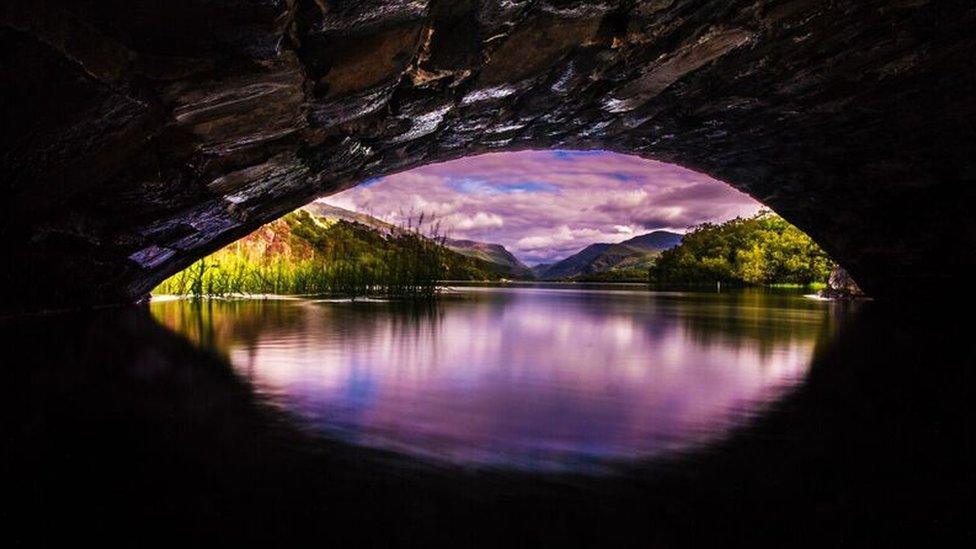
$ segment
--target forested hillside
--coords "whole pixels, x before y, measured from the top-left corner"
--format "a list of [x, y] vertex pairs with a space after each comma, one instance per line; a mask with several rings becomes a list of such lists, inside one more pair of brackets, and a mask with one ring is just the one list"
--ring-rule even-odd
[[826, 282], [833, 265], [827, 254], [807, 235], [780, 217], [767, 210], [749, 218], [738, 218], [719, 224], [702, 224], [685, 235], [680, 245], [662, 253], [650, 271], [651, 281], [665, 283], [705, 283], [724, 282], [748, 284], [813, 284]]

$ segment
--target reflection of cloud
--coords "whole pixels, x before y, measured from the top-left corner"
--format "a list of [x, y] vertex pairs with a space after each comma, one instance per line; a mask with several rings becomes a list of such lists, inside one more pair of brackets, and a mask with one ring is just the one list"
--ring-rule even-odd
[[[288, 302], [260, 304], [259, 308], [282, 313], [262, 316], [256, 334], [248, 316], [229, 304], [217, 304], [213, 319], [223, 348], [239, 374], [247, 377], [264, 396], [325, 432], [357, 443], [421, 456], [470, 464], [544, 468], [584, 467], [589, 460], [639, 459], [694, 448], [725, 436], [769, 402], [781, 397], [805, 375], [822, 318], [822, 309], [777, 308], [764, 301], [655, 300], [640, 292], [538, 290], [470, 291], [470, 299], [443, 303], [436, 315], [416, 316], [394, 306], [371, 304]], [[186, 302], [154, 304], [156, 315], [172, 327], [188, 327], [173, 321]], [[766, 311], [771, 319], [768, 326], [750, 317], [753, 310]]]
[[594, 242], [620, 242], [633, 234], [619, 228], [630, 227], [637, 234], [661, 228], [680, 231], [706, 221], [719, 221], [756, 212], [761, 205], [749, 197], [714, 179], [673, 165], [608, 152], [528, 151], [489, 154], [423, 167], [377, 179], [324, 200], [334, 205], [367, 213], [400, 224], [422, 212], [439, 220], [449, 236], [502, 243], [523, 260], [534, 262], [547, 261], [573, 253]]

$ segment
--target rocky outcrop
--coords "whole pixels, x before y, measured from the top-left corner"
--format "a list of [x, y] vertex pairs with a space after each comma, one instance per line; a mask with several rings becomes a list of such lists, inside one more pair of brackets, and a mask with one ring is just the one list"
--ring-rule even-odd
[[377, 176], [428, 163], [490, 151], [536, 148], [606, 149], [672, 162], [715, 176], [759, 199], [815, 238], [875, 296], [894, 295], [917, 288], [946, 287], [976, 267], [976, 222], [970, 212], [976, 193], [976, 56], [976, 10], [970, 2], [821, 0], [336, 0], [178, 0], [10, 0], [0, 7], [0, 66], [4, 67], [1, 103], [0, 179], [3, 183], [0, 253], [6, 261], [4, 307], [31, 308], [128, 301], [143, 295], [158, 281], [200, 257], [311, 200]]
[[829, 299], [846, 299], [864, 297], [864, 292], [845, 269], [840, 266], [835, 266], [829, 277], [827, 287], [820, 292], [820, 296]]

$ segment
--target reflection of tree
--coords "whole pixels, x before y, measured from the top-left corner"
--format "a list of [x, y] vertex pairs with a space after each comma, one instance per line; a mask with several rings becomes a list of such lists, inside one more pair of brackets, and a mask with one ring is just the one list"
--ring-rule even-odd
[[703, 293], [657, 293], [631, 292], [616, 295], [611, 291], [577, 294], [571, 297], [579, 303], [579, 309], [589, 316], [603, 318], [614, 316], [634, 321], [651, 337], [658, 337], [677, 326], [682, 326], [693, 340], [703, 346], [718, 344], [739, 348], [744, 345], [756, 348], [764, 357], [777, 346], [789, 343], [816, 341], [828, 314], [828, 306], [822, 303], [804, 299], [795, 293], [756, 289], [745, 289], [713, 294]]
[[346, 339], [373, 337], [379, 330], [391, 330], [402, 338], [417, 337], [426, 332], [430, 334], [443, 317], [443, 305], [437, 302], [412, 301], [364, 302], [289, 300], [179, 300], [154, 303], [151, 307], [152, 313], [158, 321], [201, 346], [215, 349], [224, 354], [234, 347], [254, 349], [263, 334], [290, 332], [315, 337], [327, 329], [330, 336]]
[[754, 346], [763, 357], [768, 355], [775, 347], [784, 344], [816, 341], [829, 314], [827, 307], [822, 303], [804, 300], [795, 294], [786, 294], [759, 289], [749, 289], [719, 294], [694, 294], [687, 303], [687, 314], [682, 314], [682, 324], [695, 341], [704, 345], [719, 343], [737, 348], [744, 345]]
[[381, 330], [391, 330], [397, 333], [416, 335], [426, 327], [434, 327], [443, 317], [443, 306], [436, 302], [402, 301], [383, 301], [381, 302], [337, 302], [317, 303], [310, 307], [310, 314], [314, 314], [329, 323], [328, 329], [341, 338], [350, 338], [371, 337]]
[[159, 321], [199, 344], [226, 352], [235, 344], [252, 349], [264, 333], [296, 330], [310, 334], [327, 327], [329, 333], [338, 338], [371, 338], [381, 330], [390, 330], [402, 341], [433, 333], [448, 311], [454, 313], [474, 309], [489, 315], [502, 315], [506, 305], [519, 299], [538, 300], [571, 300], [574, 314], [583, 314], [597, 322], [618, 319], [632, 323], [653, 339], [659, 339], [679, 326], [699, 345], [706, 346], [717, 344], [739, 348], [745, 345], [757, 349], [764, 358], [779, 345], [816, 341], [829, 317], [829, 305], [803, 299], [795, 293], [746, 288], [718, 294], [696, 293], [679, 294], [634, 292], [616, 293], [611, 291], [552, 293], [542, 296], [530, 293], [521, 297], [513, 293], [467, 293], [439, 302], [318, 302], [303, 300], [284, 300], [172, 301], [152, 304], [152, 313]]
[[297, 302], [277, 300], [178, 300], [153, 303], [151, 309], [153, 316], [163, 324], [202, 346], [218, 349], [225, 353], [232, 345], [239, 344], [253, 346], [264, 331], [299, 327], [304, 319]]

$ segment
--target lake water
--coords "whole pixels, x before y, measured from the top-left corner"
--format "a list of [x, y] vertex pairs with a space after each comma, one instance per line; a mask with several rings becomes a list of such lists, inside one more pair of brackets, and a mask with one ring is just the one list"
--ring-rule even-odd
[[536, 287], [463, 288], [430, 307], [380, 302], [348, 302], [311, 299], [214, 302], [169, 301], [152, 304], [153, 315], [163, 324], [221, 353], [256, 393], [312, 431], [353, 444], [464, 466], [596, 473], [616, 465], [689, 451], [723, 438], [802, 383], [808, 371], [816, 343], [829, 327], [830, 305], [794, 295], [779, 295], [754, 291], [731, 294], [673, 294], [594, 286], [583, 289]]
[[970, 509], [976, 500], [974, 419], [976, 347], [963, 303], [823, 302], [792, 291], [652, 292], [640, 286], [512, 285], [460, 288], [432, 306], [302, 299], [190, 301], [158, 300], [147, 306], [0, 319], [0, 344], [6, 353], [0, 376], [4, 408], [0, 475], [8, 505], [0, 517], [11, 546], [58, 545], [63, 536], [128, 546], [154, 542], [284, 546], [477, 546], [702, 547], [735, 543], [757, 546], [895, 546], [916, 535], [934, 547], [975, 541]]

